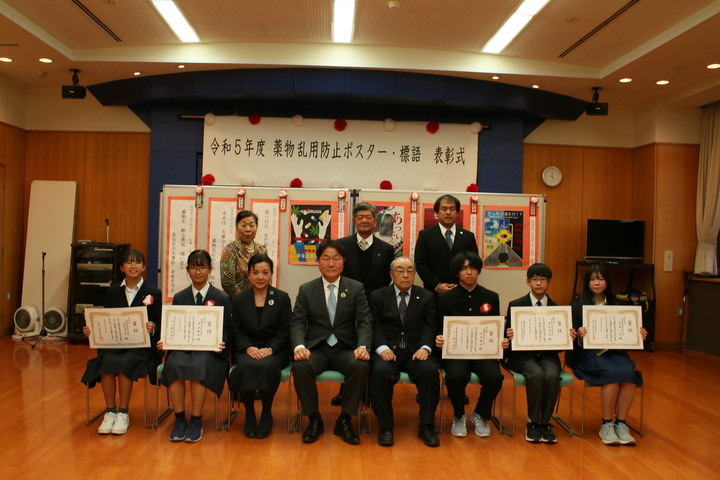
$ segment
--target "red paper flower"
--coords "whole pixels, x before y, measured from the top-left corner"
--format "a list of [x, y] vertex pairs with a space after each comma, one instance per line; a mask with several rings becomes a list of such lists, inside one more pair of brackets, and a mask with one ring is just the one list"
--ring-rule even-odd
[[485, 304], [481, 305], [480, 310], [482, 313], [488, 313], [491, 311], [491, 307], [489, 303], [483, 303]]
[[216, 305], [215, 301], [211, 300], [207, 300], [205, 303], [206, 306], [214, 306]]
[[260, 123], [261, 119], [260, 115], [256, 113], [252, 113], [248, 118], [249, 122], [253, 125], [258, 125], [256, 124]]
[[154, 299], [152, 295], [148, 295], [143, 299], [142, 303], [147, 306], [149, 306], [153, 304], [154, 303]]
[[380, 183], [380, 189], [385, 190], [392, 190], [393, 187], [391, 182], [386, 180], [385, 180]]
[[478, 192], [479, 190], [478, 185], [474, 183], [472, 183], [466, 187], [466, 192]]
[[434, 121], [431, 121], [426, 125], [426, 129], [429, 133], [433, 134], [437, 132], [439, 130], [439, 126], [438, 122]]
[[290, 187], [295, 188], [300, 188], [304, 185], [303, 184], [302, 180], [298, 178], [294, 178], [290, 183]]
[[215, 178], [212, 174], [207, 174], [202, 177], [202, 184], [205, 185], [213, 185], [216, 179]]
[[343, 119], [337, 119], [334, 123], [334, 128], [338, 131], [343, 131], [345, 130], [347, 126], [347, 122]]

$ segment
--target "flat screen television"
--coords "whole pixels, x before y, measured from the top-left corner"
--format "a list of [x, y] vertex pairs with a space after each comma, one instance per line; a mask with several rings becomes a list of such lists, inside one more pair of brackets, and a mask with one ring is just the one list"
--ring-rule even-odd
[[638, 220], [596, 219], [588, 219], [587, 228], [587, 236], [585, 256], [585, 260], [626, 261], [641, 262], [644, 257], [644, 234], [645, 222]]

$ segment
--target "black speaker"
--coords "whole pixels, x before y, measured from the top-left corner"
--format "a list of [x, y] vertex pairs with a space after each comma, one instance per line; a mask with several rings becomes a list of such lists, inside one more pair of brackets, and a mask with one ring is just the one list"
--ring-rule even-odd
[[593, 116], [591, 115], [600, 116], [608, 116], [608, 103], [591, 102], [587, 104], [585, 111], [587, 116]]
[[86, 95], [86, 88], [82, 86], [77, 86], [64, 85], [62, 88], [62, 98], [77, 99], [84, 99]]

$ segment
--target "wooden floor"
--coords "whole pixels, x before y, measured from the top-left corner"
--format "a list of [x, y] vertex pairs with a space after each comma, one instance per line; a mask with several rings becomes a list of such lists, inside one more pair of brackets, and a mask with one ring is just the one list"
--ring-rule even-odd
[[[645, 434], [636, 447], [610, 447], [602, 445], [597, 433], [600, 424], [598, 389], [590, 389], [585, 435], [571, 438], [556, 426], [557, 445], [529, 444], [524, 439], [525, 406], [524, 389], [519, 389], [517, 436], [500, 435], [494, 427], [491, 438], [478, 438], [470, 431], [467, 438], [453, 438], [448, 431], [452, 413], [447, 402], [444, 414], [445, 427], [439, 448], [427, 448], [417, 437], [417, 413], [414, 386], [398, 385], [394, 403], [396, 412], [395, 447], [378, 447], [376, 424], [373, 433], [361, 435], [361, 446], [345, 445], [331, 430], [339, 408], [330, 406], [329, 400], [337, 391], [337, 385], [320, 385], [321, 411], [326, 423], [326, 432], [316, 444], [302, 445], [300, 434], [286, 434], [286, 385], [281, 385], [274, 407], [275, 429], [267, 440], [246, 439], [242, 432], [243, 413], [229, 431], [214, 431], [214, 404], [209, 396], [204, 413], [204, 436], [200, 444], [170, 443], [171, 417], [156, 429], [145, 429], [142, 424], [142, 381], [136, 386], [130, 406], [131, 428], [123, 436], [97, 435], [98, 421], [85, 427], [85, 386], [79, 382], [87, 360], [95, 355], [87, 346], [44, 340], [36, 348], [8, 337], [0, 339], [0, 404], [2, 408], [2, 434], [0, 438], [0, 479], [136, 478], [197, 480], [233, 478], [262, 479], [453, 479], [591, 479], [595, 478], [636, 479], [720, 478], [720, 437], [720, 388], [720, 359], [689, 352], [639, 352], [632, 354], [644, 376], [646, 385]], [[575, 428], [579, 430], [583, 382], [576, 381], [575, 402]], [[509, 421], [511, 389], [508, 377], [504, 387], [505, 418]], [[99, 387], [90, 392], [94, 411], [104, 407]], [[631, 412], [631, 421], [638, 421], [639, 395]], [[569, 399], [564, 388], [561, 413], [568, 411]], [[221, 408], [227, 409], [226, 394], [221, 401]], [[477, 387], [469, 387], [470, 395], [477, 395]]]

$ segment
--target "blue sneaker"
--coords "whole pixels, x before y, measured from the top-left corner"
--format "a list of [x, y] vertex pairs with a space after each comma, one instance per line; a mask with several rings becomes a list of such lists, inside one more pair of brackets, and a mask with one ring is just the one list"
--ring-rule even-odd
[[170, 435], [170, 442], [180, 442], [185, 440], [186, 436], [186, 432], [188, 429], [188, 424], [187, 420], [183, 419], [176, 419], [174, 425], [173, 429]]
[[185, 442], [191, 443], [195, 443], [201, 440], [203, 431], [202, 426], [202, 421], [197, 419], [191, 421], [187, 430], [185, 437]]

